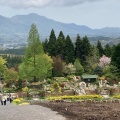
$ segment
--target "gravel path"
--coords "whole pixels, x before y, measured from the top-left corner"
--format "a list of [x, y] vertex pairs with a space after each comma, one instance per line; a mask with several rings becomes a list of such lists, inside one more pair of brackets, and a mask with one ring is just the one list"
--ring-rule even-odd
[[67, 120], [62, 116], [57, 113], [58, 112], [53, 111], [48, 108], [42, 107], [43, 106], [33, 105], [20, 105], [22, 106], [17, 105], [13, 105], [8, 102], [7, 101], [7, 105], [5, 106], [0, 105], [0, 120]]

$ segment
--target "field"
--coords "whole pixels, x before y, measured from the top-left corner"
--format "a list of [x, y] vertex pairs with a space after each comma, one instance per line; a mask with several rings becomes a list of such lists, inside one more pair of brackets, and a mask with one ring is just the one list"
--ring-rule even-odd
[[56, 101], [58, 102], [53, 101], [55, 102], [44, 102], [39, 104], [39, 105], [50, 108], [54, 111], [56, 111], [60, 114], [67, 118], [67, 120], [120, 120], [120, 105], [119, 101], [110, 102], [112, 101], [105, 102], [107, 101], [99, 102], [84, 101], [82, 102], [64, 102]]

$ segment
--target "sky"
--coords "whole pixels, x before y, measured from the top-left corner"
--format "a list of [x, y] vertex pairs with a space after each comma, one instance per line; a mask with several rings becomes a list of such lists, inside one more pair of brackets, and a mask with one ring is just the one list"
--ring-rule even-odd
[[120, 27], [120, 0], [0, 0], [0, 15], [7, 17], [9, 17], [9, 18], [15, 15], [26, 15], [30, 13], [35, 13], [57, 21], [65, 23], [74, 23], [78, 25], [84, 25], [89, 27], [93, 29], [97, 29], [107, 27]]

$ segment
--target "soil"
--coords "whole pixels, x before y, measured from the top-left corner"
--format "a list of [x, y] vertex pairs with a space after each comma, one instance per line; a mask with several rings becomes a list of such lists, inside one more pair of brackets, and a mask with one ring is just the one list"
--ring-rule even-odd
[[39, 105], [50, 108], [54, 111], [58, 111], [57, 112], [65, 117], [66, 117], [67, 120], [120, 120], [120, 105], [119, 101], [109, 102], [104, 101], [102, 102], [93, 102], [89, 101], [75, 102], [71, 102], [57, 101], [54, 101], [50, 102], [43, 102], [39, 104]]

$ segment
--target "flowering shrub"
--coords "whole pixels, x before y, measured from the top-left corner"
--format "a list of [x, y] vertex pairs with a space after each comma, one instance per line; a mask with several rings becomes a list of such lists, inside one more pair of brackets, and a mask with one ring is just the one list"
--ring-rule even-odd
[[19, 99], [15, 99], [13, 100], [13, 104], [17, 104], [18, 106], [19, 102], [20, 104], [22, 100], [18, 98]]
[[104, 55], [99, 59], [99, 64], [97, 65], [103, 68], [108, 65], [110, 64], [111, 60], [111, 58], [107, 57]]
[[14, 99], [12, 103], [18, 105], [28, 105], [30, 103], [22, 101], [25, 99], [21, 98], [16, 98], [18, 99]]
[[73, 99], [77, 100], [81, 100], [94, 99], [98, 100], [102, 99], [102, 96], [100, 95], [78, 95], [80, 96], [77, 95], [73, 96], [64, 96], [50, 97], [46, 98], [49, 100], [61, 100], [68, 99], [73, 100]]
[[114, 96], [113, 97], [113, 98], [120, 99], [120, 95], [116, 95]]
[[28, 91], [28, 87], [24, 87], [23, 89], [22, 87], [23, 92], [27, 92]]
[[29, 103], [28, 102], [24, 102], [20, 104], [18, 105], [29, 105]]
[[13, 103], [18, 105], [21, 101], [20, 99], [15, 99], [14, 98]]
[[51, 92], [54, 93], [56, 92], [61, 93], [61, 88], [57, 82], [54, 82], [54, 83], [51, 89]]

